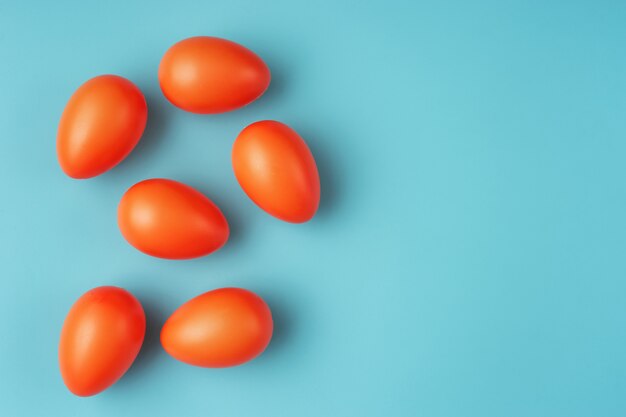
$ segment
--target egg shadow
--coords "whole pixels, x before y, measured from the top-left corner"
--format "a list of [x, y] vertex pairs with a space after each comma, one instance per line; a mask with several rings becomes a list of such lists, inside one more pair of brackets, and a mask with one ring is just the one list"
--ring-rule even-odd
[[[226, 255], [230, 252], [229, 248], [235, 246], [241, 245], [244, 240], [246, 225], [245, 217], [241, 208], [241, 201], [234, 201], [236, 198], [230, 198], [224, 193], [216, 192], [216, 188], [211, 189], [210, 185], [193, 180], [186, 183], [199, 191], [206, 196], [218, 206], [224, 215], [228, 223], [229, 229], [229, 236], [224, 248], [219, 250], [213, 257]], [[201, 259], [210, 258], [211, 257], [202, 257]]]
[[260, 367], [273, 366], [274, 361], [293, 360], [295, 352], [287, 352], [294, 344], [298, 344], [298, 338], [309, 333], [316, 327], [314, 322], [316, 314], [307, 314], [315, 310], [314, 300], [310, 299], [300, 286], [293, 284], [288, 276], [262, 277], [264, 276], [254, 277], [259, 284], [249, 288], [264, 299], [271, 311], [273, 322], [273, 332], [271, 341], [263, 354], [253, 361], [251, 365]]
[[317, 165], [320, 181], [320, 186], [321, 192], [320, 199], [320, 203], [316, 217], [322, 219], [330, 215], [340, 202], [341, 189], [342, 185], [341, 180], [342, 177], [336, 168], [339, 166], [336, 157], [336, 153], [331, 150], [326, 148], [323, 144], [332, 142], [332, 139], [328, 139], [322, 142], [315, 139], [321, 137], [322, 133], [304, 123], [298, 123], [294, 128], [306, 142], [312, 153]]
[[275, 354], [280, 354], [281, 350], [285, 349], [289, 342], [291, 334], [293, 330], [293, 325], [296, 320], [293, 316], [293, 310], [284, 302], [284, 298], [274, 295], [270, 292], [261, 294], [268, 305], [272, 313], [273, 325], [273, 332], [271, 341], [267, 348], [264, 352], [261, 357], [263, 361], [272, 360]]
[[126, 175], [127, 170], [133, 168], [136, 164], [148, 161], [152, 154], [154, 154], [165, 139], [169, 125], [169, 119], [166, 113], [174, 111], [172, 106], [161, 96], [154, 92], [143, 93], [147, 101], [148, 113], [147, 123], [141, 138], [131, 153], [111, 172], [121, 177]]
[[118, 382], [115, 386], [122, 386], [125, 384], [133, 384], [136, 378], [142, 374], [151, 367], [161, 353], [160, 334], [161, 329], [167, 317], [163, 309], [163, 305], [157, 301], [156, 297], [144, 296], [138, 297], [144, 309], [146, 320], [146, 331], [143, 344], [139, 353], [129, 370]]
[[[289, 79], [283, 70], [277, 57], [270, 56], [266, 61], [271, 72], [271, 80], [267, 89], [263, 95], [249, 106], [253, 110], [259, 110], [256, 108], [265, 106], [270, 108], [276, 105], [283, 97], [286, 91], [286, 87], [289, 83]], [[264, 55], [272, 55], [268, 53], [264, 53]]]
[[[242, 113], [245, 113], [246, 118], [253, 118], [258, 121], [264, 118], [254, 118], [255, 114], [273, 112], [280, 108], [285, 102], [285, 97], [289, 92], [289, 86], [293, 85], [293, 76], [297, 77], [300, 72], [296, 66], [305, 64], [301, 63], [307, 56], [302, 49], [301, 40], [291, 37], [286, 38], [282, 36], [260, 40], [257, 33], [238, 30], [236, 36], [243, 44], [251, 48], [266, 64], [270, 71], [271, 78], [269, 86], [262, 96], [242, 109]], [[232, 117], [238, 117], [235, 111]]]

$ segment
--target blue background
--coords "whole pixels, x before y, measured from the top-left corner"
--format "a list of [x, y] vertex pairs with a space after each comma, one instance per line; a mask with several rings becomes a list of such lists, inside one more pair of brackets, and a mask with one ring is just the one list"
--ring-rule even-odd
[[[0, 257], [0, 315], [0, 416], [481, 416], [624, 416], [626, 408], [626, 3], [618, 1], [392, 1], [346, 2], [170, 1], [2, 2], [0, 6]], [[131, 370], [109, 391], [88, 399], [71, 396], [58, 373], [57, 343], [64, 316], [76, 298], [89, 289], [105, 283], [130, 289], [145, 306], [149, 326], [145, 345]], [[70, 180], [58, 168], [55, 151], [56, 126], [67, 99], [82, 82], [103, 72], [126, 76], [144, 90], [150, 110], [147, 131], [135, 151], [118, 167], [99, 178], [83, 181]], [[159, 327], [177, 306], [199, 293], [222, 286], [242, 286], [256, 291], [268, 301], [275, 315], [275, 337], [265, 354], [243, 367], [219, 370], [193, 368], [165, 355], [158, 342]], [[222, 250], [206, 258], [182, 262], [158, 260], [139, 253], [123, 240], [116, 225], [116, 207], [123, 192], [137, 180], [163, 176], [185, 182], [208, 194], [224, 211], [232, 226], [232, 238]], [[319, 164], [323, 191], [321, 210], [311, 223], [295, 226], [275, 220], [254, 206], [237, 185], [230, 164], [231, 145], [238, 132], [250, 122], [270, 118], [289, 123], [307, 140]], [[159, 90], [156, 70], [162, 54], [175, 42], [193, 35], [218, 35], [244, 44], [266, 60], [274, 76], [268, 92], [254, 104], [230, 114], [201, 117], [170, 106]]]

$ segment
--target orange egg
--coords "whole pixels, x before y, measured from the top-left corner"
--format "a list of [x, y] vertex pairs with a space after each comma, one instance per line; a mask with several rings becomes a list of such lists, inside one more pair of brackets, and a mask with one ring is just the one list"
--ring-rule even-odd
[[191, 365], [214, 368], [228, 367], [242, 364], [253, 359], [262, 353], [268, 345], [272, 336], [273, 326], [271, 311], [262, 298], [250, 291], [238, 288], [222, 288], [205, 293], [190, 300], [178, 308], [165, 323], [161, 332], [161, 342], [165, 350], [176, 359]]
[[270, 214], [286, 222], [301, 223], [310, 220], [318, 209], [320, 197], [320, 185], [317, 167], [314, 159], [304, 140], [295, 131], [285, 124], [274, 121], [260, 121], [247, 126], [236, 138], [232, 152], [232, 160], [235, 176], [246, 194], [261, 208]]
[[208, 198], [190, 186], [168, 179], [148, 179], [140, 182], [131, 187], [123, 196], [118, 207], [118, 224], [123, 236], [133, 246], [146, 254], [161, 258], [172, 259], [188, 259], [206, 255], [222, 247], [227, 241], [229, 234], [228, 223], [219, 208]]
[[64, 172], [72, 178], [83, 179], [99, 175], [111, 169], [123, 160], [133, 149], [138, 142], [145, 128], [147, 119], [147, 107], [145, 99], [140, 90], [127, 79], [113, 75], [102, 75], [88, 81], [78, 88], [67, 104], [60, 120], [57, 137], [57, 153], [59, 162]]
[[59, 346], [59, 361], [62, 378], [70, 391], [79, 396], [92, 396], [104, 390], [116, 382], [129, 369], [139, 352], [144, 339], [146, 324], [143, 308], [137, 299], [129, 292], [121, 288], [109, 286], [105, 286], [92, 289], [79, 298], [69, 311], [62, 328]]
[[209, 114], [226, 112], [245, 106], [260, 97], [269, 86], [271, 77], [268, 67], [255, 53], [236, 43], [221, 38], [201, 36], [186, 39], [175, 44], [166, 52], [160, 63], [158, 75], [161, 88], [167, 99], [176, 106], [189, 112]]

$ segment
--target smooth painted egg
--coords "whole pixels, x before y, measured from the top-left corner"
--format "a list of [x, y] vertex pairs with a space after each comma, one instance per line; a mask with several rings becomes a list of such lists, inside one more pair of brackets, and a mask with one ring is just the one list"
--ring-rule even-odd
[[164, 349], [174, 358], [188, 364], [202, 367], [217, 368], [236, 366], [252, 360], [263, 352], [268, 345], [272, 336], [273, 324], [271, 312], [264, 300], [251, 291], [239, 288], [223, 288], [207, 292], [192, 299], [178, 308], [165, 323], [161, 332], [161, 342]]
[[144, 339], [146, 324], [143, 308], [137, 299], [129, 292], [121, 288], [110, 286], [103, 286], [91, 290], [80, 297], [70, 309], [62, 328], [59, 347], [59, 360], [61, 375], [68, 389], [77, 396], [89, 396], [97, 394], [111, 386], [125, 374], [132, 364], [140, 350]]
[[84, 179], [99, 175], [109, 170], [121, 162], [134, 148], [143, 134], [147, 119], [147, 104], [141, 91], [130, 81], [122, 77], [114, 75], [103, 75], [91, 79], [79, 87], [71, 97], [64, 110], [59, 124], [57, 138], [57, 155], [62, 170], [71, 178]]
[[133, 246], [146, 254], [161, 258], [172, 259], [186, 259], [200, 257], [214, 252], [225, 244], [229, 235], [229, 227], [226, 219], [220, 210], [211, 200], [195, 189], [185, 184], [170, 179], [148, 179], [135, 184], [123, 196], [118, 207], [118, 224], [124, 238]]
[[236, 138], [232, 151], [232, 162], [235, 175], [244, 192], [261, 208], [269, 214], [287, 222], [300, 223], [310, 220], [317, 211], [320, 199], [320, 183], [316, 163], [307, 145], [297, 132], [285, 124], [275, 121], [259, 121], [246, 127]]
[[186, 39], [175, 44], [166, 52], [161, 61], [158, 73], [161, 89], [168, 100], [177, 107], [190, 112], [207, 114], [222, 113], [240, 108], [259, 98], [266, 90], [270, 84], [271, 76], [269, 69], [262, 59], [248, 49], [232, 41], [215, 37], [200, 36]]

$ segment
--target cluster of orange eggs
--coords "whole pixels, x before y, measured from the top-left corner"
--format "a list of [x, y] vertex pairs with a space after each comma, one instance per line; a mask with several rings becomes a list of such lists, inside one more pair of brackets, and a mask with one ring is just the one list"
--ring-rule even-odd
[[[69, 390], [79, 396], [95, 395], [113, 384], [129, 369], [139, 352], [145, 336], [146, 319], [142, 306], [134, 296], [122, 288], [106, 286], [92, 289], [79, 298], [69, 311], [62, 328], [59, 347], [59, 360], [62, 377]], [[142, 136], [148, 117], [148, 108], [142, 92], [129, 80], [115, 75], [102, 75], [87, 81], [72, 95], [61, 117], [57, 138], [57, 154], [62, 169], [70, 177], [81, 179], [97, 176], [116, 166], [132, 151]], [[190, 186], [170, 179], [157, 178], [142, 181], [129, 188], [118, 205], [118, 225], [123, 236], [132, 246], [149, 255], [167, 259], [188, 259], [208, 255], [224, 245], [229, 237], [228, 222], [220, 209], [207, 197]], [[161, 332], [161, 344], [169, 354], [182, 362], [203, 367], [224, 367], [242, 364], [261, 354], [270, 342], [273, 329], [272, 315], [268, 306], [258, 295], [242, 288], [221, 288], [199, 295], [178, 308], [165, 323]], [[305, 141], [290, 127], [280, 122], [267, 120], [254, 123], [244, 128], [235, 140], [232, 152], [232, 163], [235, 176], [245, 193], [264, 211], [286, 222], [301, 223], [310, 220], [316, 213], [320, 198], [320, 185], [316, 163]], [[177, 107], [194, 113], [213, 114], [236, 110], [259, 98], [270, 85], [270, 70], [259, 56], [237, 43], [214, 37], [193, 37], [173, 45], [162, 58], [158, 73], [161, 88], [166, 98]]]

